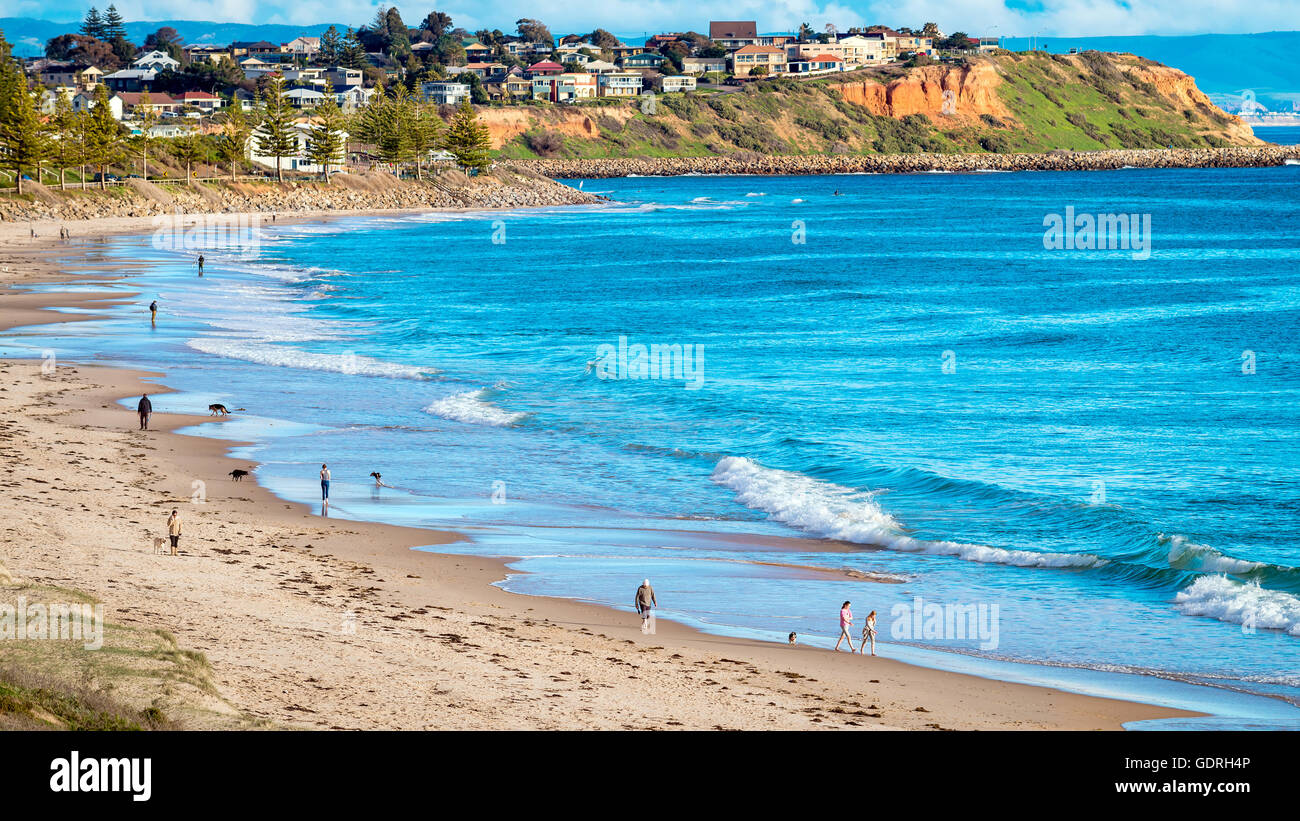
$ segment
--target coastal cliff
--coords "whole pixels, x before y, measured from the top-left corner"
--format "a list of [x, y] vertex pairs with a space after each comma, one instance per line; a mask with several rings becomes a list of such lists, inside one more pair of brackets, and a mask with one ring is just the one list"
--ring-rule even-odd
[[514, 159], [584, 159], [729, 156], [747, 152], [778, 156], [989, 153], [1007, 154], [1161, 148], [1190, 149], [1264, 145], [1243, 121], [1217, 108], [1186, 73], [1134, 55], [1091, 52], [1073, 55], [1003, 52], [952, 63], [908, 67], [894, 64], [813, 78], [781, 78], [750, 83], [741, 88], [703, 85], [695, 92], [656, 95], [653, 106], [643, 106], [643, 101], [605, 98], [567, 106], [485, 107], [480, 112], [502, 157]]
[[97, 188], [61, 190], [28, 182], [31, 192], [22, 196], [0, 196], [0, 222], [20, 222], [46, 220], [79, 220], [112, 217], [145, 217], [170, 213], [321, 212], [470, 208], [491, 209], [586, 204], [604, 200], [525, 169], [500, 167], [491, 173], [469, 178], [455, 169], [428, 176], [424, 181], [400, 180], [386, 173], [335, 174], [331, 181], [257, 182], [208, 181], [173, 185], [157, 185], [133, 178], [103, 191]]

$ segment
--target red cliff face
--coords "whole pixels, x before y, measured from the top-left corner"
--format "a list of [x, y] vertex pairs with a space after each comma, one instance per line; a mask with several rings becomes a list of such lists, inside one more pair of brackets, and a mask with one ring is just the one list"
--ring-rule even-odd
[[988, 114], [1002, 118], [1012, 117], [996, 93], [1001, 80], [992, 61], [962, 67], [928, 66], [911, 69], [906, 76], [884, 84], [873, 82], [848, 83], [835, 85], [845, 101], [866, 107], [875, 115], [899, 118], [914, 114], [926, 115], [937, 121], [946, 118], [961, 120]]

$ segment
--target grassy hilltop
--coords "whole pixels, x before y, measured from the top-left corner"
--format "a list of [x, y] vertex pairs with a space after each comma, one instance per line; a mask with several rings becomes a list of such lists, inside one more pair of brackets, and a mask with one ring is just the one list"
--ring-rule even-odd
[[655, 112], [643, 114], [638, 101], [601, 99], [570, 106], [533, 105], [521, 108], [483, 108], [481, 112], [504, 158], [698, 157], [754, 152], [771, 155], [832, 154], [1086, 151], [1111, 148], [1218, 147], [1260, 144], [1245, 124], [1214, 106], [1185, 73], [1133, 55], [1091, 52], [1075, 55], [1003, 52], [969, 59], [960, 65], [884, 66], [804, 80], [786, 78], [755, 82], [731, 93], [715, 90], [657, 95]]

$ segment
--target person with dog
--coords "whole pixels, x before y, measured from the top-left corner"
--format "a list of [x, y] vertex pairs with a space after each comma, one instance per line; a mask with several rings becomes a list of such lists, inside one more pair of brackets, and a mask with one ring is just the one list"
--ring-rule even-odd
[[853, 622], [853, 616], [851, 610], [851, 601], [845, 601], [840, 611], [840, 634], [834, 649], [838, 651], [842, 642], [847, 639], [849, 646], [849, 652], [854, 652], [855, 648], [849, 631]]
[[637, 589], [635, 597], [635, 606], [642, 619], [642, 633], [648, 633], [652, 631], [653, 610], [657, 605], [657, 600], [653, 589], [648, 579], [644, 579], [642, 586]]
[[147, 394], [143, 394], [138, 404], [137, 409], [140, 425], [140, 430], [147, 430], [149, 421], [152, 411], [152, 404]]
[[168, 534], [170, 539], [171, 551], [170, 555], [174, 556], [178, 555], [178, 545], [182, 530], [181, 520], [177, 509], [173, 509], [170, 516], [167, 521]]
[[324, 504], [328, 505], [329, 490], [331, 475], [329, 470], [326, 464], [322, 464], [320, 475], [322, 494], [322, 499]]

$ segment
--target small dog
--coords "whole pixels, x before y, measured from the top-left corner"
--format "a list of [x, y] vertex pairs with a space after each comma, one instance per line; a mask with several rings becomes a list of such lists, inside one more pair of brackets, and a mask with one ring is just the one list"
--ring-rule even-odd
[[230, 413], [229, 409], [224, 404], [214, 403], [208, 406], [211, 416], [225, 415], [229, 415]]
[[241, 469], [236, 469], [231, 471], [229, 475], [231, 476], [232, 480], [237, 482], [242, 480], [243, 477], [249, 475], [249, 471]]
[[796, 632], [791, 632], [788, 637], [788, 643], [791, 645], [797, 645], [797, 636]]
[[376, 487], [392, 487], [385, 484], [382, 480], [381, 474], [377, 471], [369, 474], [370, 477], [374, 478]]

